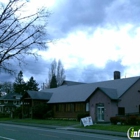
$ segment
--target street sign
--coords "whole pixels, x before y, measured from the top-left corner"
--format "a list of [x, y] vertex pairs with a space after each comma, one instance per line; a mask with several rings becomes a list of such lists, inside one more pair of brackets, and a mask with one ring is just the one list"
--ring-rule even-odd
[[92, 117], [90, 115], [89, 117], [81, 118], [81, 122], [83, 123], [84, 127], [87, 126], [93, 125]]

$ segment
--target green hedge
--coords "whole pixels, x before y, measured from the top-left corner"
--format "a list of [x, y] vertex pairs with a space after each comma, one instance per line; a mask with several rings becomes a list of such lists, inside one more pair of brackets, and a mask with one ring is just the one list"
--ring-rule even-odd
[[21, 119], [22, 117], [22, 107], [20, 107], [16, 108], [16, 110], [14, 112], [14, 118], [18, 118]]
[[4, 113], [0, 113], [0, 118], [8, 118], [9, 116], [9, 114]]
[[45, 104], [39, 104], [33, 107], [33, 118], [36, 119], [44, 119], [48, 118], [53, 117], [53, 112], [50, 107], [49, 105]]
[[139, 115], [136, 119], [137, 124], [140, 125], [140, 117]]
[[122, 117], [116, 116], [118, 117], [112, 117], [110, 118], [110, 122], [115, 125], [119, 122], [122, 124], [131, 125], [137, 125], [138, 124], [139, 126], [140, 122], [140, 117], [138, 116], [132, 115], [130, 116], [126, 116]]
[[136, 125], [137, 123], [136, 119], [137, 121], [137, 116], [129, 116], [127, 119], [127, 123], [131, 125]]
[[117, 117], [111, 117], [110, 119], [111, 123], [115, 125], [119, 122], [119, 118]]

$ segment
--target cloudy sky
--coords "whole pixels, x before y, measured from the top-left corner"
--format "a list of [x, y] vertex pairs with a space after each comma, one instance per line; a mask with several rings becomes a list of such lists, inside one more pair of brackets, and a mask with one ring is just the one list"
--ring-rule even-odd
[[[50, 66], [51, 61], [55, 58], [57, 60], [61, 60], [64, 66], [66, 78], [68, 80], [83, 82], [92, 82], [108, 80], [113, 80], [113, 71], [117, 70], [121, 72], [121, 78], [136, 76], [140, 76], [140, 16], [140, 0], [73, 0], [40, 0], [35, 2], [35, 0], [30, 0], [30, 10], [31, 10], [40, 6], [46, 6], [52, 13], [48, 20], [47, 30], [48, 29], [49, 36], [54, 42], [47, 44], [49, 48], [45, 51], [41, 51], [38, 53], [42, 56], [36, 61], [31, 58], [27, 58], [27, 65], [20, 68], [23, 72], [25, 80], [33, 76], [39, 84], [45, 83], [48, 75], [48, 69]], [[9, 80], [13, 80], [15, 76], [11, 76], [1, 72], [0, 77], [0, 81]]]

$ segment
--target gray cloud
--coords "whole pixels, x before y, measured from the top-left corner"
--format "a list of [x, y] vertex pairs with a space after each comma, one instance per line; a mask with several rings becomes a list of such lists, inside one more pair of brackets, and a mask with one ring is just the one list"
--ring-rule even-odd
[[[121, 64], [121, 60], [117, 61], [108, 61], [108, 62], [104, 69], [98, 68], [93, 65], [90, 65], [84, 66], [80, 68], [78, 66], [74, 68], [65, 70], [66, 80], [76, 81], [80, 82], [84, 82], [88, 83], [102, 81], [108, 80], [112, 80], [113, 78], [113, 72], [117, 70], [121, 72], [121, 77], [124, 78], [125, 76], [125, 69], [127, 69], [128, 68], [122, 65]], [[45, 61], [40, 58], [38, 61], [34, 61], [33, 59], [29, 59], [28, 57], [28, 65], [25, 66], [20, 69], [21, 68], [17, 68], [17, 73], [21, 70], [23, 71], [23, 75], [27, 77], [28, 77], [28, 80], [32, 75], [36, 81], [41, 85], [46, 82], [48, 74], [48, 68], [50, 67], [51, 61]], [[12, 81], [12, 83], [15, 79], [15, 75], [10, 75], [6, 73], [1, 73], [0, 78], [0, 82]]]
[[100, 81], [111, 80], [113, 79], [113, 72], [117, 70], [118, 71], [120, 71], [122, 76], [120, 77], [124, 78], [125, 74], [125, 69], [127, 68], [122, 65], [121, 64], [121, 60], [118, 61], [117, 62], [115, 61], [108, 61], [108, 62], [104, 69], [99, 68], [95, 67], [93, 66], [95, 65], [88, 65], [82, 68], [83, 69], [78, 69], [78, 67], [73, 69], [70, 69], [66, 71], [67, 78], [68, 80], [72, 80], [82, 82], [86, 82], [88, 83]]
[[124, 24], [131, 23], [137, 25], [137, 24], [139, 25], [140, 20], [139, 18], [140, 10], [139, 6], [140, 8], [140, 1], [138, 0], [131, 1], [131, 0], [122, 1], [120, 0], [116, 0], [107, 10], [106, 8], [107, 17], [106, 22], [109, 22], [111, 24]]
[[[122, 2], [122, 0], [66, 0], [61, 0], [56, 2], [56, 5], [52, 9], [53, 14], [50, 17], [48, 27], [49, 38], [56, 39], [65, 37], [73, 31], [80, 30], [86, 31], [89, 28], [91, 28], [91, 32], [94, 32], [98, 26], [104, 26], [109, 23], [111, 26], [118, 26], [124, 24], [131, 23], [135, 25], [135, 26], [139, 26], [140, 20], [139, 16], [140, 14], [140, 0], [126, 0]], [[115, 62], [113, 61], [109, 61], [104, 69], [97, 68], [92, 65], [83, 66], [83, 68], [76, 67], [71, 69], [66, 69], [66, 79], [71, 80], [82, 82], [92, 82], [113, 79], [113, 71], [117, 70], [121, 71], [123, 78], [124, 76], [126, 67], [122, 66], [120, 61]], [[30, 57], [25, 58], [27, 65], [22, 65], [21, 68], [17, 66], [15, 62], [10, 63], [13, 64], [12, 68], [16, 70], [17, 74], [21, 69], [24, 75], [28, 77], [34, 76], [35, 79], [41, 84], [46, 81], [48, 74], [48, 69], [50, 65], [51, 61], [50, 60], [46, 61], [40, 58], [36, 61]], [[11, 81], [15, 79], [15, 75], [10, 75], [5, 73], [1, 70], [0, 77], [0, 81]]]
[[95, 27], [103, 24], [105, 20], [106, 15], [105, 10], [114, 0], [76, 0], [78, 1], [72, 0], [69, 0], [65, 1], [61, 1], [59, 4], [58, 2], [56, 7], [55, 5], [53, 9], [52, 8], [53, 13], [50, 18], [49, 24], [53, 30], [55, 34], [59, 34], [59, 38], [62, 34], [62, 36], [71, 31], [76, 30], [80, 28], [81, 29], [86, 30], [85, 27]]
[[23, 75], [24, 77], [28, 77], [28, 80], [32, 75], [36, 81], [40, 84], [42, 84], [46, 81], [48, 74], [48, 69], [50, 66], [51, 62], [50, 60], [46, 61], [40, 57], [38, 57], [38, 60], [36, 60], [32, 57], [29, 56], [24, 59], [25, 63], [25, 64], [20, 65], [22, 66], [17, 65], [17, 63], [10, 62], [12, 63], [11, 68], [15, 70], [16, 73], [12, 75], [4, 72], [5, 71], [1, 71], [0, 76], [0, 82], [7, 82], [9, 81], [14, 82], [15, 80], [16, 75], [17, 75], [20, 70], [23, 71]]
[[126, 1], [118, 0], [76, 0], [78, 1], [72, 0], [69, 0], [65, 1], [59, 1], [59, 3], [56, 2], [56, 4], [52, 9], [53, 13], [50, 18], [49, 22], [50, 34], [55, 38], [65, 38], [69, 32], [79, 30], [87, 31], [88, 28], [90, 28], [90, 32], [94, 32], [98, 26], [105, 26], [109, 24], [113, 26], [119, 27], [120, 25], [130, 23], [134, 24], [134, 26], [139, 26], [140, 20], [139, 16], [140, 14], [140, 1], [138, 0], [133, 0], [135, 1], [129, 0], [124, 0]]
[[15, 76], [7, 73], [1, 72], [0, 72], [0, 83], [7, 82], [13, 82], [13, 78]]

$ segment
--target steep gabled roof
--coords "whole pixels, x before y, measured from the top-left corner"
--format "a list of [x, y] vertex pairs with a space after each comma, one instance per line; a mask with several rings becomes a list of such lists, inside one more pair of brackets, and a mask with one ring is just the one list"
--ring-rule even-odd
[[26, 95], [27, 93], [29, 95], [30, 99], [37, 100], [49, 100], [51, 98], [52, 94], [53, 93], [48, 92], [34, 91], [27, 91], [23, 97], [23, 99]]
[[[95, 90], [99, 89], [100, 90], [107, 95], [110, 99], [115, 100], [119, 99], [118, 98], [117, 91], [117, 89], [107, 88], [101, 87], [99, 87]], [[95, 91], [94, 90], [94, 92], [95, 92]]]
[[139, 81], [139, 77], [133, 77], [131, 78], [119, 79], [107, 81], [92, 83], [87, 84], [83, 84], [71, 86], [63, 86], [56, 88], [43, 90], [43, 92], [49, 92], [53, 93], [53, 94], [48, 103], [58, 103], [75, 102], [82, 102], [86, 101], [97, 88], [99, 88], [112, 99], [114, 99], [118, 98], [124, 94], [138, 79]]

